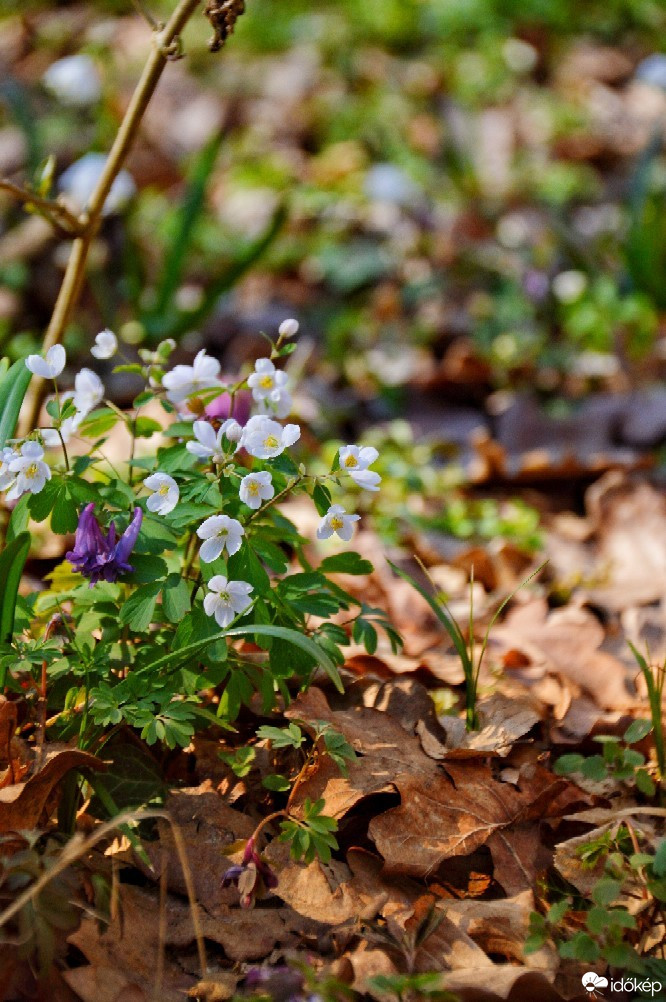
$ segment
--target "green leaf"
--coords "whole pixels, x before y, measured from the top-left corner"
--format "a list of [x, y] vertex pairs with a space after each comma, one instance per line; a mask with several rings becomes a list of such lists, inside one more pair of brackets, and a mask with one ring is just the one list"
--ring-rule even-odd
[[279, 728], [267, 725], [260, 726], [256, 732], [257, 736], [261, 739], [270, 740], [274, 748], [280, 748], [289, 747], [298, 748], [302, 745], [305, 738], [301, 730], [297, 725], [292, 723], [287, 728]]
[[130, 597], [121, 608], [120, 619], [121, 624], [127, 625], [136, 632], [145, 632], [152, 621], [154, 615], [157, 598], [162, 586], [161, 582], [153, 582], [140, 586]]
[[14, 435], [21, 407], [32, 376], [25, 363], [25, 359], [19, 359], [7, 371], [0, 381], [0, 450], [4, 447], [9, 439]]
[[426, 601], [448, 634], [461, 660], [464, 673], [468, 684], [475, 678], [475, 667], [471, 660], [464, 637], [457, 622], [435, 598], [430, 594], [410, 575], [403, 571], [390, 561], [387, 562], [398, 576], [412, 585]]
[[632, 722], [624, 733], [623, 740], [628, 744], [633, 744], [639, 742], [649, 734], [653, 728], [652, 721], [648, 719], [637, 719]]
[[267, 789], [276, 792], [286, 792], [290, 787], [290, 782], [285, 776], [278, 774], [271, 774], [264, 777], [261, 784]]
[[[149, 583], [165, 579], [167, 575], [168, 569], [166, 562], [163, 558], [150, 554], [133, 553], [131, 557], [131, 564], [134, 569], [133, 573], [129, 576], [129, 581], [140, 583]], [[182, 580], [179, 574], [178, 579]]]
[[[24, 565], [30, 549], [31, 537], [29, 532], [21, 532], [12, 542], [8, 544], [0, 555], [0, 580], [2, 584], [0, 603], [0, 643], [10, 643], [13, 635], [15, 612], [18, 590]], [[1, 682], [4, 689], [5, 668]]]
[[92, 439], [97, 439], [107, 434], [117, 423], [120, 419], [118, 414], [110, 408], [99, 408], [89, 413], [85, 419], [81, 422], [78, 432], [81, 436]]
[[255, 624], [240, 625], [215, 634], [209, 638], [185, 645], [145, 665], [145, 670], [155, 672], [165, 668], [175, 668], [202, 653], [204, 649], [216, 641], [237, 636], [267, 636], [281, 639], [299, 648], [312, 657], [322, 668], [334, 683], [339, 692], [345, 692], [338, 670], [332, 660], [313, 639], [291, 628], [272, 625], [272, 624]]
[[312, 498], [318, 513], [322, 517], [326, 515], [332, 503], [332, 498], [329, 490], [324, 485], [317, 483], [314, 488], [312, 494]]
[[611, 878], [603, 877], [593, 886], [591, 894], [592, 898], [597, 905], [606, 906], [617, 900], [622, 888], [621, 882]]
[[[98, 755], [107, 765], [102, 779], [104, 786], [119, 810], [129, 810], [136, 809], [151, 803], [161, 803], [165, 800], [168, 788], [158, 763], [140, 744], [129, 740], [127, 733], [115, 731], [99, 750]], [[92, 816], [99, 816], [100, 809], [106, 814], [102, 804], [93, 799], [90, 806]]]
[[151, 418], [144, 416], [138, 416], [134, 422], [134, 433], [136, 438], [149, 438], [154, 434], [162, 431], [162, 425], [157, 421]]
[[635, 774], [635, 780], [636, 786], [641, 793], [648, 797], [653, 797], [656, 792], [656, 785], [650, 775], [643, 769], [638, 769]]
[[602, 756], [596, 755], [585, 758], [580, 771], [585, 777], [594, 781], [601, 781], [605, 779], [608, 774], [606, 762]]
[[319, 570], [323, 573], [344, 573], [354, 575], [366, 575], [372, 573], [373, 569], [372, 563], [368, 560], [363, 558], [357, 553], [352, 551], [338, 554], [327, 557], [320, 563]]
[[580, 771], [585, 760], [584, 756], [579, 754], [567, 754], [558, 758], [554, 765], [553, 770], [557, 775], [566, 775]]
[[177, 572], [168, 575], [163, 588], [162, 599], [162, 604], [165, 616], [171, 623], [179, 623], [190, 609], [190, 595], [187, 583]]

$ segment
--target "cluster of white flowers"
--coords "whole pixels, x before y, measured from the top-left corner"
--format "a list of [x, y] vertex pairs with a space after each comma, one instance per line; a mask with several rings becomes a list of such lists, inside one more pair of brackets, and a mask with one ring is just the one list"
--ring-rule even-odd
[[48, 465], [44, 460], [44, 450], [38, 442], [33, 440], [27, 440], [17, 450], [6, 446], [2, 451], [0, 465], [0, 490], [7, 490], [7, 501], [17, 501], [25, 492], [39, 493], [43, 488], [47, 480], [51, 479], [51, 471]]
[[[222, 467], [241, 449], [259, 460], [272, 460], [298, 441], [302, 433], [298, 424], [282, 424], [277, 420], [287, 417], [292, 402], [286, 373], [277, 369], [270, 358], [259, 359], [247, 381], [259, 411], [242, 427], [234, 417], [226, 418], [217, 429], [210, 421], [198, 419], [192, 423], [193, 439], [186, 442], [186, 449], [200, 461]], [[30, 439], [0, 451], [0, 490], [8, 490], [7, 499], [14, 501], [27, 492], [38, 493], [52, 476], [39, 440]], [[216, 389], [225, 392], [220, 379], [220, 363], [203, 350], [198, 353], [192, 365], [177, 365], [161, 379], [166, 398], [184, 416], [197, 417], [189, 402], [196, 394]], [[60, 422], [61, 427], [41, 430], [41, 442], [50, 449], [69, 439], [92, 409], [104, 398], [104, 384], [92, 370], [84, 368], [75, 376], [74, 389], [60, 395], [61, 406], [70, 399], [75, 411]], [[199, 554], [202, 563], [212, 563], [225, 553], [230, 556], [240, 551], [246, 530], [241, 522], [224, 513], [206, 518], [196, 531], [201, 543]], [[205, 611], [223, 628], [251, 605], [251, 585], [243, 581], [229, 581], [219, 574], [210, 579], [204, 602]], [[377, 492], [381, 477], [369, 468], [379, 456], [376, 448], [346, 445], [339, 449], [338, 464], [340, 473], [347, 474], [361, 488]], [[149, 512], [163, 517], [174, 511], [180, 500], [179, 484], [172, 476], [159, 470], [146, 477], [142, 484], [150, 493], [145, 503]], [[239, 500], [255, 512], [276, 496], [272, 478], [269, 471], [256, 471], [240, 477]], [[323, 541], [335, 534], [344, 541], [349, 541], [361, 516], [347, 513], [343, 505], [332, 504], [321, 519], [316, 536]], [[64, 347], [55, 344], [44, 356], [30, 354], [25, 362], [32, 374], [55, 381], [65, 367], [66, 355]], [[113, 357], [118, 349], [118, 339], [108, 328], [98, 334], [90, 353], [100, 361]], [[289, 318], [279, 326], [280, 340], [296, 335], [298, 321]]]
[[[4, 448], [0, 453], [0, 490], [7, 491], [7, 500], [11, 502], [18, 500], [25, 493], [38, 494], [51, 477], [51, 471], [44, 457], [44, 448], [58, 448], [62, 441], [67, 442], [87, 415], [101, 402], [104, 396], [104, 384], [92, 369], [84, 368], [75, 376], [74, 389], [60, 395], [61, 408], [71, 399], [75, 411], [62, 421], [59, 428], [45, 428], [40, 432], [41, 442], [31, 438]], [[63, 372], [66, 362], [66, 352], [63, 346], [57, 344], [48, 349], [45, 356], [34, 354], [28, 355], [24, 363], [31, 373], [41, 378], [55, 381]], [[93, 347], [92, 354], [99, 358], [112, 356], [117, 347], [117, 340], [114, 334], [107, 330], [97, 336], [96, 346], [102, 349], [102, 354], [98, 354]]]
[[[297, 424], [280, 424], [278, 420], [287, 417], [293, 401], [287, 387], [288, 375], [277, 369], [270, 357], [257, 360], [247, 382], [259, 411], [243, 427], [233, 418], [226, 419], [217, 429], [208, 420], [194, 420], [192, 427], [194, 438], [186, 443], [187, 450], [201, 461], [219, 466], [226, 464], [237, 451], [244, 449], [249, 455], [262, 460], [274, 459], [299, 440], [302, 431]], [[168, 401], [178, 408], [181, 414], [194, 416], [189, 406], [189, 399], [201, 392], [223, 387], [220, 381], [220, 363], [201, 350], [191, 365], [178, 365], [161, 379]], [[241, 522], [224, 514], [209, 516], [196, 530], [202, 542], [198, 556], [203, 563], [212, 563], [224, 554], [233, 555], [241, 548], [245, 530]], [[229, 581], [220, 574], [210, 580], [204, 603], [205, 610], [223, 628], [251, 605], [252, 586], [243, 581]], [[381, 477], [369, 468], [379, 456], [376, 448], [345, 445], [339, 449], [338, 465], [341, 473], [347, 474], [359, 487], [371, 491], [378, 491]], [[146, 504], [151, 512], [164, 515], [174, 510], [179, 500], [178, 484], [168, 474], [157, 472], [145, 479], [144, 485], [153, 492]], [[255, 512], [276, 495], [270, 471], [257, 471], [242, 477], [239, 488], [239, 499]], [[344, 541], [350, 541], [360, 515], [347, 513], [343, 505], [333, 504], [321, 519], [316, 536], [323, 541], [335, 534]], [[279, 326], [280, 339], [295, 336], [299, 326], [297, 320], [288, 319]]]

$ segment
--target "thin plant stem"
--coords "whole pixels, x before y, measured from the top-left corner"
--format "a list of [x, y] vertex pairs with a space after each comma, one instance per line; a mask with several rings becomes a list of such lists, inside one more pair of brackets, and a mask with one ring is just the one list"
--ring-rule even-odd
[[[105, 201], [135, 139], [143, 116], [168, 60], [179, 54], [178, 39], [181, 31], [202, 0], [180, 0], [164, 28], [154, 33], [152, 49], [119, 128], [100, 177], [86, 209], [78, 218], [82, 231], [74, 240], [63, 281], [43, 343], [44, 352], [61, 340], [81, 293], [89, 250], [100, 224]], [[32, 382], [27, 399], [25, 426], [29, 430], [36, 425], [43, 396], [44, 381], [36, 377]]]

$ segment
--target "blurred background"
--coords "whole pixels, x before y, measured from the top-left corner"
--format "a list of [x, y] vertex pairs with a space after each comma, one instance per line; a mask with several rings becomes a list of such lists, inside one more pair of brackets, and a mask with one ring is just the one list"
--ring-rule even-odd
[[[266, 351], [258, 330], [273, 334], [284, 317], [297, 316], [303, 333], [289, 365], [299, 386], [295, 411], [317, 437], [359, 437], [378, 446], [390, 484], [374, 512], [388, 538], [424, 528], [465, 540], [502, 537], [528, 549], [537, 546], [540, 512], [560, 497], [576, 505], [585, 486], [608, 469], [660, 468], [666, 458], [666, 155], [666, 5], [654, 0], [247, 0], [247, 10], [222, 53], [207, 51], [211, 28], [199, 13], [183, 35], [186, 57], [169, 65], [145, 117], [141, 135], [110, 197], [81, 304], [66, 339], [73, 369], [85, 363], [93, 337], [105, 326], [119, 333], [127, 356], [168, 336], [178, 340], [177, 362], [206, 346], [233, 376], [242, 364]], [[0, 176], [85, 203], [151, 45], [149, 24], [130, 0], [84, 4], [6, 3], [0, 5]], [[0, 191], [0, 353], [14, 358], [39, 347], [62, 277], [69, 247], [39, 215], [28, 215], [11, 196]], [[121, 405], [133, 399], [131, 380], [103, 373], [109, 394]], [[171, 3], [145, 0], [147, 16], [166, 17]]]

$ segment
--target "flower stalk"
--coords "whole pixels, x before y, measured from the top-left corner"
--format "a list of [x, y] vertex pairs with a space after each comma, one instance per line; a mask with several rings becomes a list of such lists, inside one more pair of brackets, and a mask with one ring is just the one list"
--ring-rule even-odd
[[[100, 225], [103, 207], [114, 181], [121, 169], [136, 138], [141, 121], [167, 63], [181, 56], [180, 33], [202, 0], [180, 0], [167, 23], [153, 33], [152, 48], [109, 153], [105, 166], [86, 209], [75, 219], [79, 229], [73, 242], [64, 277], [43, 342], [43, 351], [60, 342], [81, 294], [90, 247]], [[36, 425], [44, 393], [44, 381], [35, 377], [28, 392], [25, 411], [25, 428], [30, 429]], [[67, 218], [66, 222], [71, 225], [74, 220]]]

